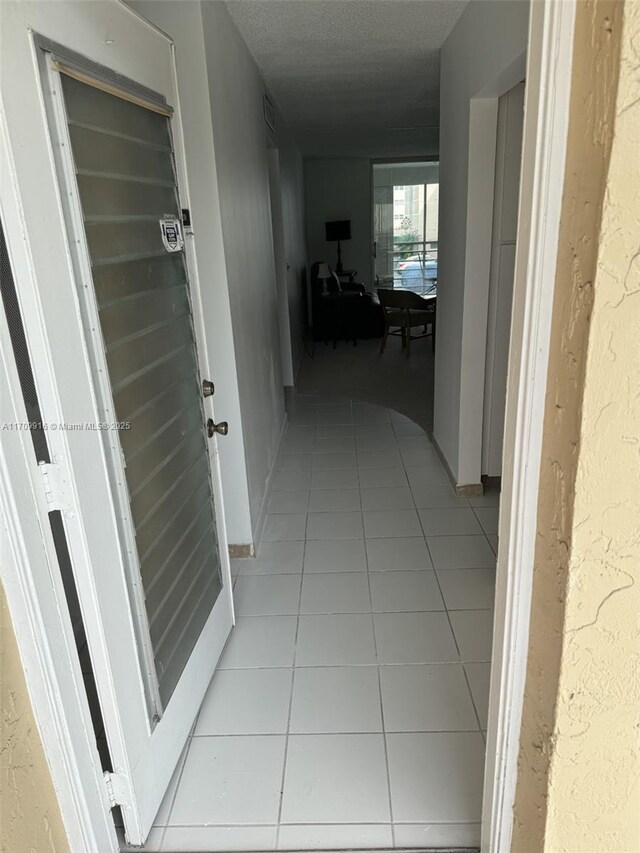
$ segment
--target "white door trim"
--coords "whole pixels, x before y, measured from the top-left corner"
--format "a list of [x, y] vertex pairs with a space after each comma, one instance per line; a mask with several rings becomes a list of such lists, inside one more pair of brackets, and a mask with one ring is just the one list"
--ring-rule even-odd
[[[18, 430], [0, 432], [0, 574], [6, 595], [33, 710], [62, 814], [62, 818], [71, 850], [92, 850], [116, 853], [119, 847], [95, 739], [72, 627], [48, 519], [48, 512], [29, 432]], [[1, 213], [14, 280], [19, 277], [26, 289], [32, 276], [32, 267], [21, 223], [22, 216], [4, 124], [4, 116], [0, 113], [0, 185]], [[0, 305], [0, 419], [2, 423], [25, 423], [27, 419], [4, 310]]]
[[558, 239], [564, 178], [570, 97], [575, 9], [575, 0], [531, 0], [521, 184], [503, 454], [503, 476], [496, 595], [481, 848], [488, 853], [506, 853], [510, 850], [528, 649], [529, 623], [536, 538], [538, 494]]

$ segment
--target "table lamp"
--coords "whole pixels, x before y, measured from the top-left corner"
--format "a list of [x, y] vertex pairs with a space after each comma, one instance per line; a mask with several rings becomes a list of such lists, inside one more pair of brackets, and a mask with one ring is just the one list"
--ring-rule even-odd
[[318, 279], [322, 281], [322, 293], [327, 293], [328, 291], [327, 282], [332, 276], [329, 265], [324, 262], [319, 262], [317, 274]]
[[351, 239], [351, 220], [340, 220], [338, 221], [331, 221], [325, 222], [325, 238], [327, 242], [337, 242], [337, 255], [336, 272], [340, 274], [343, 270], [341, 259], [341, 241]]

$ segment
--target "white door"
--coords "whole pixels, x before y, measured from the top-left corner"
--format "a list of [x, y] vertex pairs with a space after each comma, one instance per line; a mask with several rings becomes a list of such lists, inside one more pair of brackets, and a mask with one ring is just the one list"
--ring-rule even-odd
[[113, 804], [121, 805], [128, 842], [144, 843], [234, 620], [211, 397], [202, 379], [210, 374], [200, 313], [194, 237], [180, 233], [181, 208], [189, 209], [170, 40], [115, 0], [103, 2], [3, 3], [2, 55], [12, 75], [2, 74], [2, 102], [37, 288], [37, 311], [24, 318], [36, 380], [49, 372], [52, 387], [39, 389], [51, 460], [42, 471], [52, 510], [61, 511], [89, 647], [112, 766], [106, 778]]

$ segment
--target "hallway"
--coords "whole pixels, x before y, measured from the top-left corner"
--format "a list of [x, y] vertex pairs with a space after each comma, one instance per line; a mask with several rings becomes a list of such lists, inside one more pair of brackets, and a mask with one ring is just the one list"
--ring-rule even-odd
[[304, 352], [296, 381], [297, 392], [302, 395], [316, 395], [321, 399], [353, 399], [390, 407], [409, 418], [429, 434], [433, 429], [433, 404], [434, 354], [430, 338], [414, 342], [409, 360], [398, 336], [390, 339], [383, 355], [380, 354], [380, 338], [358, 340], [356, 348], [343, 341], [335, 349], [318, 341]]
[[478, 846], [480, 838], [480, 818], [492, 627], [498, 494], [465, 500], [455, 498], [429, 439], [417, 425], [392, 410], [360, 402], [328, 402], [326, 398], [296, 396], [289, 404], [289, 424], [274, 475], [262, 545], [257, 558], [234, 560], [236, 624], [146, 848], [167, 851], [272, 850]]

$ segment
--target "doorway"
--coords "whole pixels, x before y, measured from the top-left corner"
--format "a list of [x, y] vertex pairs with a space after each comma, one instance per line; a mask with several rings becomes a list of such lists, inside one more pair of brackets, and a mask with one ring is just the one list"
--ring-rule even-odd
[[422, 296], [434, 296], [437, 291], [438, 265], [438, 221], [439, 199], [438, 164], [435, 160], [426, 162], [374, 163], [372, 168], [373, 260], [373, 276], [377, 286], [387, 286], [410, 290]]

